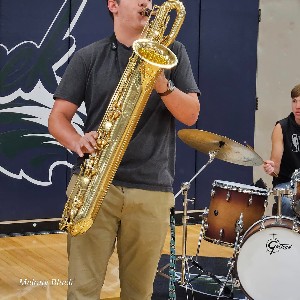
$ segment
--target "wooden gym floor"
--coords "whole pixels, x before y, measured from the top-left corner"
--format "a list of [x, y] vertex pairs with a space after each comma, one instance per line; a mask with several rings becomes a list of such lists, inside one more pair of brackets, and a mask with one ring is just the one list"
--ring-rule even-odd
[[[24, 300], [41, 299], [54, 300], [66, 299], [67, 283], [67, 266], [66, 243], [66, 234], [49, 234], [28, 236], [8, 237], [0, 238], [0, 294], [2, 300], [11, 300], [20, 299]], [[103, 289], [102, 288], [101, 299], [111, 300], [115, 300], [119, 299], [118, 263], [117, 255], [115, 252], [110, 260]], [[219, 257], [231, 257], [233, 249], [202, 241], [200, 252], [200, 256]], [[200, 225], [187, 225], [187, 255], [196, 255]], [[182, 255], [182, 226], [176, 226], [176, 255]], [[169, 254], [170, 236], [168, 233], [163, 251], [164, 254]]]

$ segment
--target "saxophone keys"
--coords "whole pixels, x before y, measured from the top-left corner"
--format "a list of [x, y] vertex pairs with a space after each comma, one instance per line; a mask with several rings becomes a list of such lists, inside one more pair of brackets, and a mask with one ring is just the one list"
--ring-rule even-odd
[[113, 111], [108, 112], [108, 118], [109, 120], [113, 120], [115, 110], [111, 110]]
[[101, 132], [100, 130], [96, 133], [98, 133], [98, 135], [97, 139], [101, 139], [102, 138], [104, 134], [102, 130]]
[[97, 174], [97, 170], [95, 168], [93, 171], [92, 169], [91, 175], [92, 177], [96, 175]]
[[109, 140], [102, 139], [104, 140], [97, 140], [97, 149], [102, 150], [109, 144]]
[[93, 219], [91, 218], [87, 218], [82, 220], [81, 220], [75, 223], [70, 226], [70, 233], [72, 236], [76, 236], [76, 235], [85, 233], [92, 225], [93, 223]]
[[121, 111], [120, 110], [116, 110], [113, 115], [113, 120], [117, 120], [120, 116], [121, 115]]
[[113, 124], [109, 121], [108, 121], [107, 122], [106, 121], [104, 125], [104, 129], [106, 132], [110, 131], [111, 128]]
[[70, 210], [70, 220], [73, 220], [76, 216], [78, 210], [77, 209], [75, 210], [74, 208]]
[[113, 107], [116, 109], [121, 109], [123, 105], [123, 104], [120, 100], [119, 102], [115, 103]]
[[[122, 113], [122, 112], [119, 107], [115, 106], [108, 114], [108, 118], [109, 120], [116, 121]], [[107, 125], [111, 127], [112, 125], [113, 124], [109, 125], [111, 124]], [[109, 121], [107, 121], [107, 123], [112, 123]]]
[[87, 177], [82, 177], [81, 180], [81, 187], [85, 188], [89, 185], [90, 181], [91, 180]]
[[74, 200], [73, 206], [75, 206], [72, 208], [76, 208], [77, 211], [82, 205], [83, 203], [83, 201], [78, 198], [77, 198], [75, 199]]

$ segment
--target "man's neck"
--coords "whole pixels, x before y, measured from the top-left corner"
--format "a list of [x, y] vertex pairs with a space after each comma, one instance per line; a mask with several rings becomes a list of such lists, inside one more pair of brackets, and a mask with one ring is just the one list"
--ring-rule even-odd
[[131, 47], [134, 41], [140, 38], [141, 37], [141, 33], [139, 32], [128, 32], [130, 31], [125, 32], [122, 30], [118, 30], [118, 28], [115, 28], [115, 34], [117, 41], [128, 47]]

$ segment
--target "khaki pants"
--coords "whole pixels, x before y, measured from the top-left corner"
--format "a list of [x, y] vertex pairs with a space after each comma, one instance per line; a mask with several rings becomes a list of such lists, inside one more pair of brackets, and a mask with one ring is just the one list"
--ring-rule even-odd
[[[101, 290], [105, 277], [108, 261], [114, 249], [116, 239], [119, 261], [119, 269], [122, 300], [150, 300], [153, 290], [153, 283], [162, 249], [169, 226], [169, 217], [170, 209], [174, 204], [174, 198], [173, 193], [152, 191], [120, 187], [111, 185], [93, 225], [85, 234], [74, 237], [68, 236], [69, 271], [69, 278], [73, 284], [68, 287], [68, 299], [76, 299], [80, 300], [91, 299], [99, 299]], [[73, 177], [68, 188], [68, 193], [72, 188]]]

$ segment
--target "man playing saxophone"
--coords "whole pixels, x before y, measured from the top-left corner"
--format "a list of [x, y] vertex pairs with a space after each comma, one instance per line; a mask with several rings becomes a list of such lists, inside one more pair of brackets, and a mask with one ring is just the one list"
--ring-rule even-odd
[[[200, 93], [194, 78], [187, 53], [183, 45], [175, 40], [171, 47], [178, 59], [178, 65], [170, 70], [161, 72], [156, 81], [152, 92], [143, 112], [93, 225], [86, 233], [76, 236], [68, 236], [68, 275], [73, 284], [68, 287], [68, 299], [99, 299], [106, 272], [107, 265], [116, 243], [118, 252], [121, 293], [121, 300], [150, 300], [153, 290], [153, 285], [158, 263], [169, 225], [170, 208], [174, 206], [173, 184], [175, 164], [175, 119], [190, 127], [197, 121], [200, 108], [198, 97]], [[82, 161], [95, 151], [98, 136], [97, 129], [131, 55], [133, 42], [139, 39], [148, 19], [144, 12], [146, 8], [152, 9], [152, 0], [107, 0], [107, 5], [114, 22], [114, 34], [77, 51], [72, 58], [54, 95], [55, 102], [49, 117], [49, 132], [65, 147], [78, 154], [78, 160], [73, 169], [73, 175], [69, 184], [67, 193], [72, 189]], [[87, 112], [84, 128], [85, 135], [81, 136], [71, 124], [72, 118], [84, 100]]]

